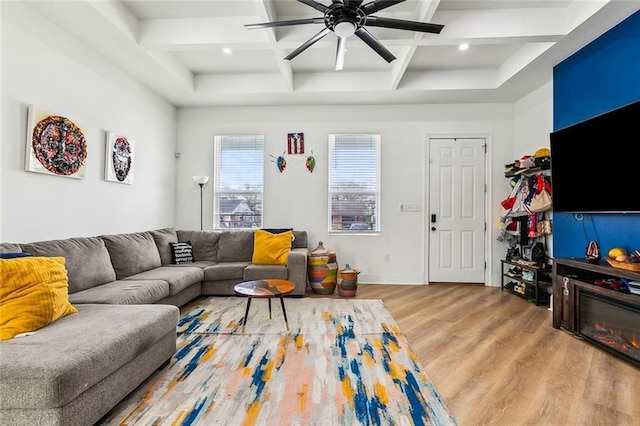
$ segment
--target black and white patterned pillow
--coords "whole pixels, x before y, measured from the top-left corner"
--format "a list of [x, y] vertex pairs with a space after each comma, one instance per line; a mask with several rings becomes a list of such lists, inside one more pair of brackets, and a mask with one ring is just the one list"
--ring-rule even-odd
[[175, 243], [171, 242], [169, 243], [171, 250], [171, 264], [180, 264], [191, 263], [195, 261], [193, 254], [193, 250], [192, 245], [190, 240], [186, 242], [181, 242]]

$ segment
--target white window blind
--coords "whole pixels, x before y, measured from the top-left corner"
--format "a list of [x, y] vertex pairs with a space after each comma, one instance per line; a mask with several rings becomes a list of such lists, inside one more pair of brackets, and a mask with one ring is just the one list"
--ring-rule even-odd
[[329, 232], [364, 233], [375, 232], [379, 231], [380, 170], [380, 136], [364, 134], [341, 134], [329, 136]]
[[214, 143], [215, 147], [214, 166], [214, 228], [253, 228], [262, 226], [263, 187], [264, 137], [260, 135], [234, 135], [232, 136], [215, 136]]

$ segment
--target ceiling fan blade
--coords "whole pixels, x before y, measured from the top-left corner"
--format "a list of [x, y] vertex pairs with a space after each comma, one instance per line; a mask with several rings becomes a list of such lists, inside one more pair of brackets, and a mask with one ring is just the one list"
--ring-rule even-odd
[[249, 24], [245, 24], [245, 27], [249, 29], [266, 28], [278, 27], [305, 24], [313, 24], [324, 23], [324, 18], [307, 18], [309, 19], [304, 19], [281, 21], [269, 22], [263, 23]]
[[335, 66], [335, 70], [338, 71], [343, 69], [346, 50], [347, 37], [338, 37]]
[[355, 33], [357, 36], [373, 49], [389, 63], [397, 58], [385, 47], [370, 33], [363, 27], [360, 27]]
[[331, 29], [325, 28], [318, 33], [285, 57], [286, 60], [290, 60], [294, 58], [305, 50], [331, 32]]
[[396, 4], [404, 2], [406, 0], [374, 0], [362, 6], [363, 11], [367, 14], [371, 14], [383, 9], [387, 8]]
[[444, 27], [442, 24], [424, 23], [420, 22], [403, 20], [388, 18], [369, 16], [366, 17], [365, 25], [370, 26], [417, 31], [422, 32], [439, 34]]
[[313, 0], [298, 0], [298, 1], [307, 5], [323, 13], [324, 13], [329, 9], [328, 7]]

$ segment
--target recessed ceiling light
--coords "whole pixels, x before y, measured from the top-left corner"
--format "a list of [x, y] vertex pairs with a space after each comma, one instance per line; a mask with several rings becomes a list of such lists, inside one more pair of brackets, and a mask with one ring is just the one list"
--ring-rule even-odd
[[223, 53], [227, 54], [231, 54], [232, 52], [232, 50], [230, 48], [226, 47], [222, 49]]
[[463, 43], [459, 45], [458, 49], [461, 50], [467, 50], [469, 47], [468, 43]]

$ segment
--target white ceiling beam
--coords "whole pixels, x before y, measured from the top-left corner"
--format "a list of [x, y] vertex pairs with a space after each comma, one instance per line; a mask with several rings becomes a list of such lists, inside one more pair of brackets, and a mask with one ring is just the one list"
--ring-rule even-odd
[[143, 20], [139, 22], [140, 33], [139, 42], [142, 47], [149, 49], [167, 50], [180, 49], [184, 46], [197, 46], [210, 45], [217, 46], [233, 44], [254, 43], [267, 43], [271, 41], [266, 33], [262, 31], [249, 31], [244, 26], [248, 20], [257, 19], [253, 17], [226, 17], [224, 18], [189, 18], [167, 19], [153, 19]]
[[444, 90], [495, 89], [498, 85], [498, 77], [497, 70], [481, 69], [479, 70], [454, 70], [436, 71], [418, 72], [410, 71], [406, 72], [401, 85], [397, 91], [421, 91], [430, 90], [437, 91]]
[[[95, 0], [86, 0], [86, 3], [90, 6], [117, 31], [119, 36], [126, 39], [131, 43], [130, 48], [133, 50], [139, 48], [138, 39], [141, 33], [141, 27], [140, 22], [121, 2], [107, 2]], [[147, 51], [146, 54], [150, 58], [158, 65], [167, 72], [168, 77], [173, 80], [183, 89], [193, 91], [194, 86], [193, 75], [186, 67], [175, 60], [172, 56], [158, 52], [151, 52]], [[153, 78], [149, 76], [148, 81], [153, 80], [158, 80], [159, 74], [156, 74]]]
[[445, 25], [439, 36], [443, 38], [462, 40], [467, 37], [478, 38], [492, 38], [538, 36], [542, 34], [549, 34], [564, 35], [568, 32], [563, 9], [553, 8], [521, 8], [519, 9], [485, 10], [453, 10], [437, 11], [431, 20]]
[[[416, 42], [423, 38], [424, 33], [416, 32], [410, 45], [407, 49], [403, 49], [402, 53], [398, 55], [396, 60], [392, 63], [390, 89], [392, 90], [396, 90], [402, 78], [416, 51], [418, 46]], [[423, 0], [418, 3], [416, 17], [413, 19], [420, 22], [430, 22], [435, 11], [441, 0]]]
[[137, 43], [139, 31], [137, 18], [120, 2], [108, 2], [97, 0], [88, 0], [88, 3], [119, 31], [125, 37]]
[[311, 73], [296, 73], [294, 77], [296, 88], [296, 92], [350, 92], [371, 91], [371, 89], [376, 87], [383, 88], [383, 91], [387, 91], [388, 73], [386, 72], [347, 72], [343, 71], [337, 72]]
[[[282, 76], [283, 82], [288, 92], [293, 92], [294, 88], [293, 83], [293, 73], [291, 65], [289, 61], [282, 59], [286, 56], [282, 47], [278, 45], [274, 29], [261, 30], [247, 30], [247, 32], [256, 32], [265, 33], [272, 46], [272, 50]], [[261, 0], [259, 3], [259, 7], [261, 11], [261, 18], [265, 20], [262, 22], [269, 22], [278, 20], [272, 0]], [[245, 24], [255, 23], [253, 22], [245, 22]]]
[[195, 89], [198, 94], [204, 94], [209, 95], [239, 93], [240, 94], [263, 93], [283, 93], [290, 92], [282, 78], [281, 74], [277, 73], [265, 74], [200, 74], [195, 77]]
[[500, 85], [504, 83], [513, 77], [540, 56], [552, 47], [555, 43], [529, 43], [522, 46], [503, 63], [498, 70], [498, 79], [497, 84]]

